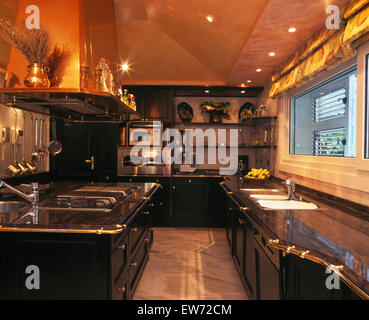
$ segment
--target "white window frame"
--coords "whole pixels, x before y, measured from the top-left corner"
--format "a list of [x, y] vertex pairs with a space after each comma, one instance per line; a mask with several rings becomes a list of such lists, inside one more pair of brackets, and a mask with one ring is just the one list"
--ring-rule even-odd
[[[323, 182], [326, 188], [334, 185], [359, 191], [369, 192], [369, 159], [365, 159], [365, 127], [366, 71], [366, 56], [369, 52], [369, 42], [358, 48], [358, 55], [334, 69], [330, 70], [315, 78], [308, 83], [298, 88], [292, 90], [283, 96], [278, 98], [278, 125], [279, 129], [277, 158], [276, 161], [276, 170], [277, 176], [282, 177], [293, 176], [299, 178], [295, 180], [312, 187], [321, 185], [315, 182]], [[356, 158], [350, 158], [340, 157], [308, 156], [290, 154], [290, 99], [322, 83], [338, 74], [357, 65], [357, 117], [356, 140]]]

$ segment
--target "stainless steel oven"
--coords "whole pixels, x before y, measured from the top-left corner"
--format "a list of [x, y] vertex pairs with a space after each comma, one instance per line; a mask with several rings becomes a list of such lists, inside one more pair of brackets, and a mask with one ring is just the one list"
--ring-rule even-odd
[[162, 147], [163, 124], [159, 121], [133, 121], [128, 123], [128, 146], [132, 147], [133, 146], [140, 142], [142, 145], [156, 147]]
[[171, 164], [166, 160], [167, 164], [162, 160], [170, 158], [171, 154], [170, 151], [165, 151], [160, 147], [158, 148], [152, 147], [142, 151], [141, 156], [145, 160], [138, 164], [133, 163], [131, 157], [131, 147], [118, 147], [118, 176], [135, 175], [159, 175], [170, 176], [171, 172]]

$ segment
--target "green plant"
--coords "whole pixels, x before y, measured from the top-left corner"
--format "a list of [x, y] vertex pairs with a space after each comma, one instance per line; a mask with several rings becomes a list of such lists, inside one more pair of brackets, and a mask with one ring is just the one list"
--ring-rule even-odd
[[208, 101], [204, 102], [203, 102], [200, 106], [202, 110], [202, 113], [208, 113], [212, 115], [217, 115], [229, 120], [232, 117], [230, 116], [233, 112], [233, 110], [231, 107], [229, 102], [221, 103], [206, 102]]

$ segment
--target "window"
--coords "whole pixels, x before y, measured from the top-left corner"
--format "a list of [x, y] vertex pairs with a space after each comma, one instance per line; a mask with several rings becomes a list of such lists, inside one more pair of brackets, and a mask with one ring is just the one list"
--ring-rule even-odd
[[357, 75], [356, 68], [352, 68], [317, 86], [297, 96], [290, 99], [290, 153], [300, 155], [308, 155], [334, 157], [356, 157], [356, 118], [357, 84]]
[[366, 114], [365, 135], [365, 158], [369, 159], [369, 71], [368, 73], [369, 67], [369, 54], [367, 55], [366, 56], [366, 112], [365, 110]]

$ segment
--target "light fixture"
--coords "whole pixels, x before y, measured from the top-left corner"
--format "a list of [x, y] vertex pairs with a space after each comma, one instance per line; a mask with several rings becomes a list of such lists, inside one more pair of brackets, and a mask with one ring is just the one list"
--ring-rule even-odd
[[206, 19], [209, 23], [213, 23], [214, 21], [214, 17], [210, 15], [208, 15], [205, 17]]
[[269, 55], [271, 57], [273, 57], [277, 54], [274, 52], [270, 52]]
[[249, 80], [248, 79], [247, 83], [251, 83], [253, 81]]
[[297, 31], [298, 30], [294, 27], [290, 27], [288, 30], [289, 33], [293, 33]]
[[245, 87], [245, 84], [243, 83], [242, 82], [241, 87]]
[[126, 72], [127, 71], [129, 70], [129, 65], [126, 63], [124, 63], [121, 68], [122, 68], [122, 70]]
[[245, 94], [247, 92], [244, 90], [240, 92], [242, 93], [240, 94]]
[[260, 72], [258, 73], [262, 72], [262, 69], [258, 68], [257, 70], [256, 68], [256, 72]]
[[207, 94], [211, 93], [210, 92], [210, 90], [205, 90], [204, 92]]

